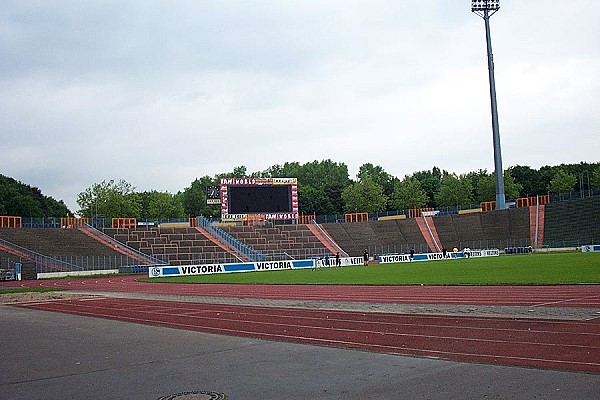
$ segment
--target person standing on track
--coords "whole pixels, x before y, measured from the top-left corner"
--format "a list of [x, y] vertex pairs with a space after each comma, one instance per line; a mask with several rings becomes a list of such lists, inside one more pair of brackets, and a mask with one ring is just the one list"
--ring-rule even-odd
[[341, 267], [341, 260], [339, 252], [337, 252], [335, 256], [335, 259], [336, 267]]
[[363, 256], [363, 265], [366, 266], [368, 265], [369, 259], [369, 255], [367, 250], [365, 249]]

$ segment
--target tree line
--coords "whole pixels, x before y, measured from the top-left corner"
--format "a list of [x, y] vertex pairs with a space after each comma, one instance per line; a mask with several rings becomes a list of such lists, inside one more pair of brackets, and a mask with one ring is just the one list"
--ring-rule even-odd
[[[241, 177], [258, 178], [293, 177], [298, 178], [299, 211], [303, 214], [330, 215], [351, 212], [382, 212], [427, 207], [437, 208], [478, 206], [480, 202], [495, 200], [495, 173], [482, 170], [461, 174], [451, 173], [436, 167], [399, 178], [388, 173], [380, 166], [367, 163], [360, 166], [356, 179], [350, 179], [347, 165], [329, 160], [304, 163], [290, 162], [274, 165], [263, 171], [248, 173], [246, 166], [237, 166], [230, 172], [196, 178], [188, 187], [174, 194], [156, 191], [138, 192], [132, 184], [123, 180], [110, 180], [93, 184], [77, 195], [78, 215], [85, 217], [103, 216], [108, 219], [116, 217], [126, 217], [154, 219], [184, 218], [190, 216], [219, 217], [220, 206], [206, 204], [206, 188], [210, 185], [219, 185], [221, 178]], [[556, 166], [546, 166], [536, 169], [525, 166], [510, 167], [504, 173], [505, 194], [507, 199], [540, 195], [566, 193], [581, 190], [600, 190], [600, 163], [582, 163], [576, 164], [563, 164]], [[62, 202], [42, 195], [40, 190], [0, 175], [0, 215], [41, 216], [63, 216], [73, 214]]]

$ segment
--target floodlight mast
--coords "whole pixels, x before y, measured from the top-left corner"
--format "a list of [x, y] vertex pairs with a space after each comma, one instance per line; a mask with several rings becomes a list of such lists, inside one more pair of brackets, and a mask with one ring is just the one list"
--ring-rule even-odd
[[497, 106], [494, 70], [489, 18], [498, 11], [500, 7], [499, 0], [471, 0], [471, 10], [484, 19], [486, 36], [488, 64], [490, 92], [492, 120], [493, 142], [495, 170], [496, 196], [496, 210], [506, 209], [504, 181], [501, 152]]

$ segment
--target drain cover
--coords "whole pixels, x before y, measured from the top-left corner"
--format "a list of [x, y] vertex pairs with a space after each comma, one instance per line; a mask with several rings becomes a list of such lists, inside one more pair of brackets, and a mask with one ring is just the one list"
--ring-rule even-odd
[[164, 396], [159, 398], [158, 400], [225, 400], [226, 396], [223, 394], [209, 391], [187, 391], [176, 394]]

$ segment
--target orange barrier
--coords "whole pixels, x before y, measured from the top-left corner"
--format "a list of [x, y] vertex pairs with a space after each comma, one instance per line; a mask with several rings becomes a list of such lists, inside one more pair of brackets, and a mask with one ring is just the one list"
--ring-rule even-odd
[[194, 217], [190, 217], [189, 220], [189, 227], [195, 227], [193, 228], [197, 227], [197, 219]]
[[548, 195], [540, 195], [536, 196], [532, 196], [530, 197], [518, 198], [516, 201], [516, 207], [524, 207], [540, 205], [544, 205], [550, 202], [550, 196]]
[[0, 216], [0, 228], [21, 228], [22, 226], [22, 217], [18, 216]]
[[310, 224], [311, 222], [316, 220], [316, 213], [312, 214], [303, 214], [298, 216], [297, 223], [300, 224]]
[[368, 221], [368, 213], [364, 212], [362, 213], [353, 213], [345, 214], [345, 221], [348, 222], [361, 222]]
[[134, 228], [137, 226], [137, 222], [135, 218], [112, 218], [112, 228]]
[[414, 218], [421, 217], [423, 212], [431, 212], [435, 211], [434, 208], [428, 207], [424, 208], [419, 208], [409, 209], [409, 218]]
[[481, 210], [485, 212], [490, 211], [492, 211], [496, 209], [496, 201], [489, 201], [487, 202], [481, 202], [480, 204]]
[[65, 217], [61, 217], [61, 227], [64, 228], [74, 228], [81, 227], [89, 224], [89, 219], [87, 218]]
[[244, 226], [248, 226], [263, 225], [265, 224], [265, 216], [261, 214], [247, 214], [244, 218], [242, 222]]

